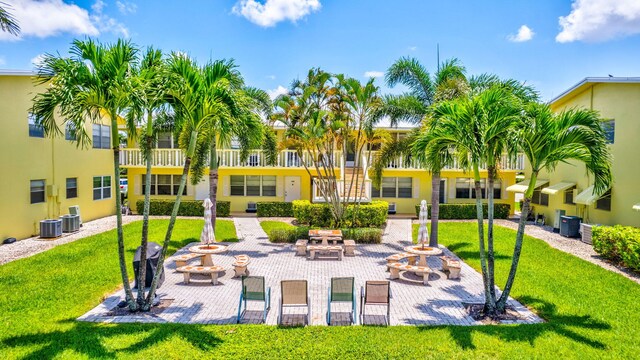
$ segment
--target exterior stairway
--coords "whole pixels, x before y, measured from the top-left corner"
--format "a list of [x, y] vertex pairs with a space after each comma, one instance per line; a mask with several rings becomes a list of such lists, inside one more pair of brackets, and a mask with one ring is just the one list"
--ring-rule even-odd
[[365, 178], [363, 172], [361, 168], [352, 168], [346, 167], [344, 170], [343, 180], [345, 185], [345, 194], [343, 194], [344, 198], [347, 198], [351, 201], [356, 201], [359, 196], [362, 200], [369, 201], [366, 198], [366, 192], [365, 190], [369, 183], [365, 183]]

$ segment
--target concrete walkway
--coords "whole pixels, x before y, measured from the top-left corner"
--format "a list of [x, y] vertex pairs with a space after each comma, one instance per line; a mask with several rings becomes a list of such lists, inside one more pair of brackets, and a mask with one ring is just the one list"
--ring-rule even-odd
[[[214, 262], [227, 270], [220, 279], [220, 285], [214, 286], [203, 276], [194, 276], [190, 285], [184, 284], [182, 274], [175, 272], [175, 264], [170, 258], [166, 265], [166, 280], [159, 293], [163, 299], [174, 299], [167, 309], [156, 315], [107, 316], [107, 312], [114, 307], [123, 295], [121, 290], [110, 296], [101, 304], [78, 319], [99, 322], [164, 322], [226, 324], [235, 323], [241, 286], [241, 280], [233, 277], [232, 269], [233, 255], [246, 254], [252, 258], [249, 267], [251, 275], [264, 276], [271, 289], [271, 307], [266, 320], [267, 324], [276, 324], [279, 310], [280, 290], [280, 281], [286, 279], [304, 279], [308, 281], [311, 310], [311, 325], [326, 325], [327, 297], [331, 277], [354, 277], [357, 297], [366, 280], [388, 280], [385, 257], [402, 251], [403, 247], [411, 244], [411, 220], [393, 219], [388, 222], [382, 244], [358, 244], [355, 257], [344, 257], [342, 261], [330, 259], [312, 260], [296, 256], [292, 244], [271, 244], [256, 218], [235, 218], [237, 232], [242, 241], [229, 244], [229, 253], [213, 256]], [[429, 285], [425, 287], [417, 276], [405, 274], [404, 279], [391, 281], [392, 294], [391, 325], [479, 325], [465, 312], [464, 303], [478, 303], [484, 301], [481, 275], [463, 262], [462, 279], [449, 281], [441, 270], [440, 259], [430, 257], [429, 266], [436, 270], [431, 276]], [[250, 303], [250, 311], [246, 313], [243, 323], [261, 323], [261, 303]], [[306, 309], [301, 308], [285, 309], [285, 324], [299, 324]], [[367, 308], [367, 323], [381, 323], [386, 309], [379, 306]], [[340, 323], [346, 323], [350, 307], [346, 304], [339, 304], [333, 307], [334, 317]], [[539, 318], [515, 300], [510, 300], [511, 304], [531, 323], [540, 322]], [[178, 251], [178, 255], [187, 253], [186, 247]], [[443, 249], [446, 255], [454, 256], [447, 249]]]

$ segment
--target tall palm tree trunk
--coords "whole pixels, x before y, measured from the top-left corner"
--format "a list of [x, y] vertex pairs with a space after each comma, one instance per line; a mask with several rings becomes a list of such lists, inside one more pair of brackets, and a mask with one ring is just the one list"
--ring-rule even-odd
[[473, 165], [474, 174], [475, 196], [476, 201], [477, 219], [478, 225], [479, 247], [480, 261], [484, 287], [485, 287], [485, 315], [493, 316], [495, 311], [495, 301], [491, 300], [488, 278], [489, 278], [485, 248], [484, 235], [484, 231], [483, 212], [480, 177], [478, 164]]
[[[125, 300], [128, 304], [130, 311], [137, 311], [138, 307], [131, 289], [126, 263], [125, 252], [124, 237], [122, 225], [122, 201], [119, 193], [115, 198], [116, 202], [116, 221], [119, 263], [122, 280], [125, 293]], [[113, 155], [114, 173], [114, 178], [119, 190], [120, 176], [120, 162], [119, 155], [120, 151], [119, 144], [119, 137], [117, 123], [117, 114], [113, 113], [111, 115], [111, 131]]]
[[137, 282], [138, 286], [137, 293], [137, 302], [139, 306], [144, 307], [145, 299], [146, 272], [147, 250], [148, 239], [149, 217], [151, 181], [153, 141], [152, 115], [149, 111], [147, 121], [147, 127], [145, 133], [146, 159], [146, 165], [145, 188], [142, 226], [141, 239], [141, 247], [140, 264]]
[[487, 195], [488, 221], [487, 244], [487, 262], [489, 295], [491, 300], [491, 304], [485, 304], [486, 309], [488, 312], [491, 308], [495, 308], [496, 297], [495, 288], [495, 270], [494, 263], [495, 265], [494, 246], [494, 234], [493, 230], [494, 220], [494, 198], [493, 189], [496, 173], [496, 168], [492, 165], [488, 165], [487, 168], [488, 173], [487, 180], [487, 185], [485, 190]]
[[211, 219], [212, 227], [215, 233], [216, 220], [217, 212], [217, 193], [219, 177], [219, 172], [217, 154], [216, 139], [214, 138], [211, 148], [210, 155], [209, 178], [209, 197], [213, 205], [211, 209]]
[[504, 312], [506, 308], [506, 304], [514, 282], [522, 249], [526, 223], [526, 219], [529, 213], [531, 200], [538, 174], [534, 171], [531, 176], [529, 186], [524, 195], [523, 205], [521, 211], [521, 215], [518, 227], [510, 271], [503, 291], [497, 302], [497, 310], [500, 312]]
[[438, 232], [439, 210], [440, 188], [440, 180], [441, 182], [440, 172], [432, 172], [432, 183], [431, 206], [431, 215], [430, 223], [431, 227], [429, 241], [429, 247], [438, 247]]
[[149, 310], [153, 302], [158, 283], [164, 269], [164, 262], [170, 241], [180, 205], [182, 194], [185, 188], [187, 177], [190, 167], [191, 160], [195, 150], [196, 143], [198, 132], [192, 131], [189, 143], [189, 147], [185, 159], [181, 180], [176, 198], [169, 222], [168, 228], [165, 237], [161, 254], [158, 260], [157, 269], [148, 293], [144, 310]]

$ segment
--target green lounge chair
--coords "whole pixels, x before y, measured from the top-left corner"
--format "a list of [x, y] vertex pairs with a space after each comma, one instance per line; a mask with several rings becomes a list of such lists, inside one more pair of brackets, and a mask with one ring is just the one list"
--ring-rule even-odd
[[354, 277], [332, 277], [328, 293], [327, 325], [331, 325], [331, 304], [335, 302], [350, 303], [352, 304], [351, 315], [351, 323], [355, 324], [356, 320], [355, 316], [356, 306], [356, 299], [354, 281]]
[[[264, 277], [258, 276], [242, 276], [242, 290], [240, 296], [237, 319], [237, 323], [239, 323], [247, 309], [247, 301], [264, 301], [263, 321], [266, 322], [267, 313], [270, 308], [271, 287], [265, 289], [265, 281]], [[244, 312], [242, 309], [244, 304]]]

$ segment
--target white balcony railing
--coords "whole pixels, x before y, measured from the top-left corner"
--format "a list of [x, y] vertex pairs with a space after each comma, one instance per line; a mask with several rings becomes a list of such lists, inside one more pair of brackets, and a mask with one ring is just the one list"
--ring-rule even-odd
[[[305, 153], [300, 157], [295, 150], [284, 150], [279, 152], [277, 157], [276, 164], [272, 166], [268, 164], [265, 154], [260, 150], [251, 150], [246, 160], [242, 161], [240, 150], [232, 149], [217, 150], [219, 167], [235, 168], [240, 167], [258, 168], [267, 167], [292, 168], [304, 168], [305, 165], [310, 168], [314, 168], [313, 160], [309, 155]], [[179, 149], [154, 149], [152, 157], [152, 167], [184, 167], [184, 153]], [[146, 165], [140, 149], [136, 148], [124, 148], [120, 150], [120, 165], [123, 167], [145, 167]], [[335, 166], [339, 166], [341, 153], [336, 151], [334, 162]]]
[[[385, 169], [402, 170], [409, 170], [422, 169], [422, 167], [416, 159], [409, 156], [408, 162], [404, 156], [398, 156], [388, 163]], [[503, 156], [500, 162], [500, 170], [524, 170], [524, 155], [519, 153], [514, 161], [510, 161], [506, 155]], [[445, 167], [444, 170], [462, 170], [462, 169], [457, 160], [454, 159], [454, 163]], [[377, 152], [374, 152], [371, 157], [375, 158]]]

